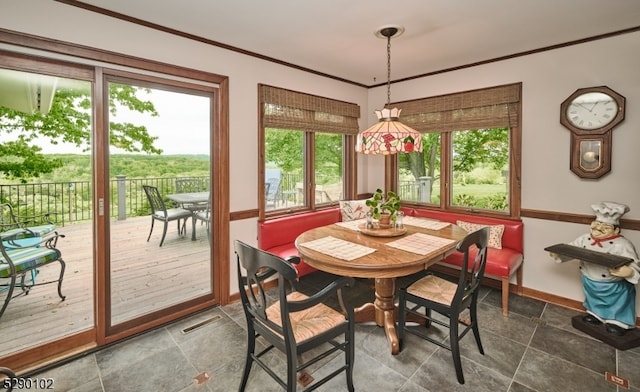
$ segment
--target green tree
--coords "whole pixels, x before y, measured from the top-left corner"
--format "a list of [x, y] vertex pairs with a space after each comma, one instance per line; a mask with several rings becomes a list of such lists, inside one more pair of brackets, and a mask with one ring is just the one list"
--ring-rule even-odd
[[478, 164], [487, 163], [499, 170], [506, 164], [509, 157], [508, 148], [508, 140], [509, 132], [508, 128], [493, 128], [489, 129], [484, 129], [453, 132], [453, 148], [454, 152], [453, 165], [454, 172], [468, 173], [475, 168]]
[[[301, 152], [304, 151], [303, 144], [304, 132], [292, 130], [274, 129], [265, 129], [265, 150], [267, 162], [274, 164], [287, 173], [301, 173], [303, 168], [303, 156]], [[321, 172], [326, 176], [341, 176], [343, 165], [343, 154], [342, 150], [343, 146], [342, 135], [325, 133], [315, 133], [315, 152], [316, 170]]]
[[[0, 173], [11, 179], [19, 179], [23, 182], [32, 177], [38, 177], [64, 165], [63, 160], [47, 158], [40, 147], [33, 144], [36, 138], [46, 138], [54, 145], [62, 142], [75, 144], [83, 152], [90, 150], [92, 104], [89, 90], [74, 88], [58, 88], [55, 93], [51, 108], [46, 114], [41, 112], [27, 113], [0, 106], [0, 135], [11, 135], [13, 140], [0, 143]], [[153, 143], [157, 138], [149, 135], [146, 127], [128, 123], [118, 123], [110, 122], [110, 143], [127, 151], [160, 154], [161, 150], [154, 147]], [[112, 115], [117, 114], [117, 107], [125, 107], [131, 110], [154, 116], [158, 115], [152, 102], [139, 99], [136, 94], [141, 88], [128, 85], [110, 83], [109, 88], [109, 110]]]
[[[454, 152], [453, 167], [454, 172], [467, 173], [474, 169], [478, 164], [487, 163], [496, 169], [501, 169], [506, 164], [509, 157], [508, 150], [508, 142], [509, 132], [508, 128], [493, 128], [491, 129], [484, 129], [453, 132], [453, 148]], [[434, 133], [423, 134], [423, 153], [400, 154], [400, 166], [409, 170], [416, 179], [426, 175], [435, 179], [435, 173], [440, 167], [440, 133]]]
[[265, 129], [265, 151], [267, 162], [274, 164], [285, 172], [292, 173], [296, 173], [301, 172], [303, 165], [303, 157], [301, 153], [303, 151], [303, 132], [277, 129]]
[[440, 133], [428, 133], [422, 135], [423, 151], [404, 154], [400, 154], [399, 158], [401, 167], [406, 169], [412, 174], [415, 179], [425, 176], [429, 176], [435, 180], [435, 173], [440, 167]]

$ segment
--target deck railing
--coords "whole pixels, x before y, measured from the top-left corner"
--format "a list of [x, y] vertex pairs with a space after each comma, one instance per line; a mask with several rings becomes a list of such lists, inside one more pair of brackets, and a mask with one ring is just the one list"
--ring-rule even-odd
[[[90, 181], [71, 181], [67, 182], [55, 182], [16, 184], [0, 184], [0, 203], [10, 203], [13, 207], [16, 214], [23, 216], [49, 214], [54, 222], [60, 225], [91, 220], [93, 216], [92, 187]], [[110, 180], [109, 199], [109, 214], [112, 219], [123, 220], [129, 217], [149, 215], [151, 211], [143, 190], [142, 185], [152, 185], [157, 187], [162, 195], [176, 193], [176, 180], [187, 179], [195, 179], [203, 182], [202, 189], [209, 189], [207, 176], [178, 177], [126, 178], [126, 176], [118, 176]], [[419, 181], [399, 183], [399, 193], [402, 200], [430, 201], [430, 181], [423, 178]], [[292, 189], [295, 184], [301, 181], [301, 176], [283, 175], [283, 189]]]
[[[70, 181], [65, 183], [58, 182], [15, 184], [0, 184], [0, 203], [10, 203], [17, 215], [24, 216], [49, 214], [52, 220], [59, 225], [90, 220], [93, 216], [92, 188], [90, 181]], [[109, 213], [111, 218], [121, 220], [134, 216], [142, 216], [150, 214], [150, 208], [143, 190], [142, 185], [152, 185], [158, 187], [162, 195], [176, 192], [175, 184], [177, 179], [194, 179], [202, 181], [202, 190], [207, 189], [208, 176], [199, 177], [139, 178], [128, 179], [124, 176], [118, 176], [110, 181], [110, 196]]]

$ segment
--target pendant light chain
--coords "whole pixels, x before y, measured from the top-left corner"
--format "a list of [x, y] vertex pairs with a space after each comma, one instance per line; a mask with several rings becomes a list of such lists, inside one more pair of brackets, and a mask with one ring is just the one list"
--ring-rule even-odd
[[390, 88], [391, 80], [390, 82], [391, 74], [391, 35], [388, 35], [387, 40], [388, 40], [387, 45], [387, 106], [389, 109], [390, 105]]
[[422, 136], [420, 132], [402, 123], [399, 118], [400, 113], [402, 109], [396, 108], [391, 108], [391, 38], [395, 36], [399, 32], [404, 32], [404, 28], [397, 26], [385, 26], [376, 31], [375, 35], [380, 38], [387, 37], [387, 101], [385, 107], [381, 110], [376, 110], [375, 113], [379, 121], [358, 134], [355, 150], [360, 153], [369, 154], [389, 155], [399, 153], [423, 152], [422, 140]]

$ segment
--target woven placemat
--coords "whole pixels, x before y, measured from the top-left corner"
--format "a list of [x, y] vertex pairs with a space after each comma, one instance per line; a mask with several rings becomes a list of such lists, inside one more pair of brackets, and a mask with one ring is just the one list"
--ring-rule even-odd
[[365, 256], [376, 251], [372, 248], [371, 248], [347, 241], [330, 236], [319, 238], [319, 239], [299, 244], [299, 245], [316, 251], [333, 257], [349, 261]]
[[406, 251], [422, 255], [425, 255], [431, 252], [439, 249], [456, 241], [455, 240], [434, 236], [422, 233], [415, 233], [395, 241], [385, 244], [389, 246]]
[[408, 225], [413, 226], [424, 228], [432, 230], [440, 230], [452, 224], [450, 223], [426, 218], [408, 217], [404, 217], [403, 222], [404, 225]]

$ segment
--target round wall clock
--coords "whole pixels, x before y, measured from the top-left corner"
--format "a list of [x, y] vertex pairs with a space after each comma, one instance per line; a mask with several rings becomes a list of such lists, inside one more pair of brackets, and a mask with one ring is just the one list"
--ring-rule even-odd
[[560, 115], [560, 123], [571, 131], [571, 149], [570, 170], [580, 177], [594, 179], [602, 176], [611, 170], [611, 161], [612, 129], [624, 119], [625, 113], [625, 97], [605, 86], [578, 89], [561, 104]]
[[602, 134], [613, 128], [624, 119], [625, 111], [625, 98], [609, 88], [605, 86], [596, 87], [583, 88], [576, 91], [561, 104], [560, 123], [576, 134]]

